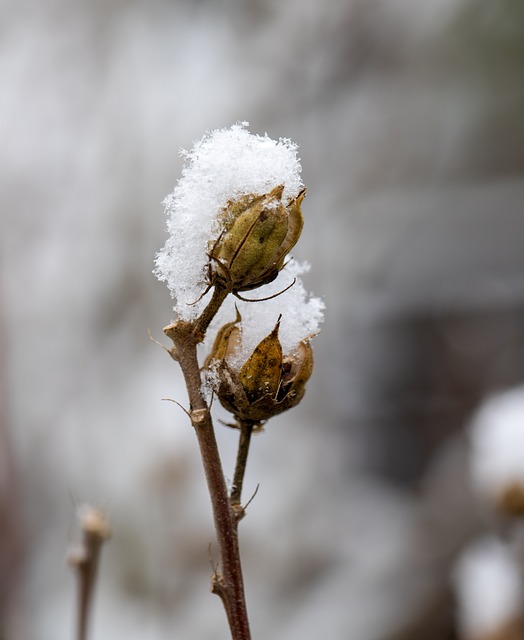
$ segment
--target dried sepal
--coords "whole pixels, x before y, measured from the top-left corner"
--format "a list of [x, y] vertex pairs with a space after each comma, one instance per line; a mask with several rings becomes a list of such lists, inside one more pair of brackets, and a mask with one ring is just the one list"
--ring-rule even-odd
[[213, 362], [217, 362], [230, 357], [236, 351], [240, 344], [240, 330], [239, 325], [241, 318], [239, 311], [236, 308], [236, 319], [222, 326], [218, 332], [211, 350], [204, 362], [203, 369], [208, 369], [212, 366]]
[[254, 403], [260, 398], [268, 395], [276, 397], [280, 384], [282, 373], [283, 354], [278, 334], [280, 322], [280, 317], [272, 332], [259, 343], [251, 355], [242, 367], [238, 375], [238, 379], [249, 402]]
[[304, 187], [299, 193], [297, 197], [289, 202], [287, 206], [288, 218], [288, 228], [286, 236], [280, 248], [281, 258], [279, 269], [281, 269], [283, 265], [285, 257], [296, 244], [302, 232], [304, 221], [301, 209], [301, 204], [306, 195], [306, 191]]
[[313, 351], [309, 340], [300, 343], [294, 353], [284, 359], [283, 364], [283, 372], [280, 385], [277, 396], [278, 401], [286, 403], [290, 407], [299, 402], [303, 396], [305, 391], [305, 385], [312, 373], [314, 364]]

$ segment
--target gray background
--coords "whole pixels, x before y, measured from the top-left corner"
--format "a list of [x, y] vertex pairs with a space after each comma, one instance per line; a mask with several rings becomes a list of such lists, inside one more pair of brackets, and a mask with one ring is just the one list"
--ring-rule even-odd
[[[12, 640], [60, 640], [73, 637], [74, 580], [63, 558], [76, 538], [74, 504], [88, 500], [108, 510], [116, 534], [104, 552], [93, 625], [93, 639], [228, 638], [220, 601], [208, 593], [210, 566], [207, 548], [213, 537], [209, 506], [193, 434], [181, 410], [161, 398], [186, 399], [177, 366], [148, 338], [148, 329], [159, 339], [172, 314], [169, 293], [152, 275], [154, 253], [165, 243], [163, 200], [181, 174], [180, 147], [187, 148], [208, 129], [248, 120], [252, 132], [293, 138], [299, 145], [308, 197], [304, 205], [306, 227], [294, 254], [314, 265], [306, 284], [327, 302], [326, 321], [316, 344], [316, 369], [301, 407], [272, 421], [254, 443], [246, 484], [247, 493], [261, 486], [240, 531], [254, 638], [384, 640], [453, 638], [453, 603], [447, 581], [456, 552], [485, 525], [468, 487], [465, 429], [472, 412], [490, 391], [517, 384], [523, 379], [524, 251], [524, 9], [518, 0], [248, 0], [194, 1], [3, 0], [0, 13], [0, 637]], [[226, 470], [232, 469], [236, 435], [218, 428]]]

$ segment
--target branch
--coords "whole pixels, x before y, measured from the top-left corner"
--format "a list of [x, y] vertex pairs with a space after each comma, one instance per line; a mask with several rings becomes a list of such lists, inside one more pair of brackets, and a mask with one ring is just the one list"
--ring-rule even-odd
[[237, 530], [237, 519], [230, 504], [210, 411], [202, 390], [202, 381], [197, 356], [197, 344], [202, 338], [202, 327], [206, 328], [225, 297], [222, 290], [216, 295], [216, 289], [212, 299], [199, 320], [192, 322], [178, 321], [163, 329], [172, 340], [185, 381], [189, 397], [191, 421], [196, 433], [210, 496], [220, 556], [220, 568], [213, 573], [211, 591], [221, 597], [227, 616], [233, 640], [250, 640], [250, 635], [239, 550]]
[[217, 285], [213, 289], [212, 298], [196, 322], [193, 330], [198, 342], [202, 341], [209, 325], [224, 301], [228, 294], [228, 291], [224, 288]]
[[244, 510], [241, 506], [241, 498], [243, 483], [247, 462], [251, 438], [252, 433], [255, 425], [252, 421], [239, 421], [238, 425], [240, 432], [238, 451], [230, 499], [231, 507], [235, 512], [239, 521], [244, 515]]
[[101, 512], [86, 503], [78, 509], [78, 518], [82, 532], [82, 541], [80, 546], [69, 554], [68, 562], [76, 571], [78, 579], [78, 606], [77, 629], [77, 640], [87, 640], [87, 634], [89, 614], [94, 594], [95, 585], [101, 547], [104, 541], [112, 535], [107, 521]]

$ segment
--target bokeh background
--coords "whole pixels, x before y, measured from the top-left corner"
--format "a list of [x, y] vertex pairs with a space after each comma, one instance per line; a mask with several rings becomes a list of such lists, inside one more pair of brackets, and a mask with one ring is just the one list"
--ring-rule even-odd
[[[294, 254], [314, 265], [306, 284], [327, 302], [326, 321], [316, 344], [316, 371], [301, 407], [272, 421], [253, 444], [245, 492], [261, 487], [240, 530], [253, 637], [279, 640], [328, 638], [359, 640], [448, 640], [456, 637], [455, 606], [449, 578], [457, 553], [490, 525], [472, 493], [468, 476], [468, 422], [489, 393], [520, 384], [524, 376], [524, 5], [518, 0], [138, 0], [2, 0], [0, 14], [0, 638], [8, 640], [60, 640], [73, 637], [74, 581], [64, 557], [76, 539], [75, 506], [87, 500], [108, 511], [115, 535], [104, 551], [92, 627], [92, 639], [209, 640], [228, 637], [221, 602], [208, 593], [212, 531], [210, 510], [194, 436], [182, 410], [161, 398], [186, 399], [176, 365], [147, 335], [161, 339], [172, 312], [168, 290], [152, 276], [153, 256], [166, 240], [162, 198], [172, 190], [181, 172], [180, 147], [187, 148], [208, 129], [248, 120], [252, 132], [293, 138], [299, 145], [308, 197], [304, 206], [306, 228]], [[232, 471], [236, 433], [218, 428], [225, 468]]]

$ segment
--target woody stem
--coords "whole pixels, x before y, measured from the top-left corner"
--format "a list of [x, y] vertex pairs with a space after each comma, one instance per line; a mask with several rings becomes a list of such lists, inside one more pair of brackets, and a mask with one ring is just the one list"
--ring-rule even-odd
[[177, 358], [184, 377], [189, 397], [191, 421], [196, 433], [210, 496], [220, 557], [220, 567], [212, 577], [212, 592], [220, 596], [225, 608], [233, 640], [250, 640], [249, 624], [245, 599], [237, 530], [237, 519], [231, 507], [209, 408], [202, 391], [202, 380], [197, 355], [197, 344], [202, 338], [200, 332], [204, 326], [206, 329], [225, 296], [223, 290], [215, 289], [212, 300], [200, 318], [194, 322], [179, 321], [164, 329], [174, 343]]
[[82, 533], [82, 542], [80, 547], [69, 554], [69, 563], [75, 570], [77, 574], [78, 584], [77, 640], [87, 640], [89, 616], [94, 595], [97, 572], [102, 544], [110, 537], [111, 533], [107, 521], [101, 513], [87, 504], [86, 505], [79, 517]]

